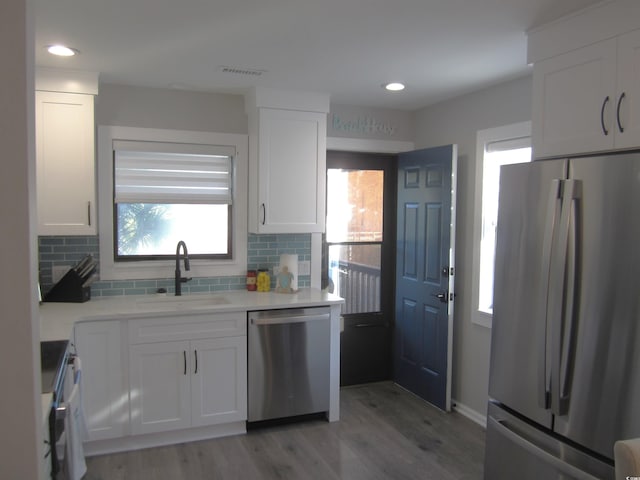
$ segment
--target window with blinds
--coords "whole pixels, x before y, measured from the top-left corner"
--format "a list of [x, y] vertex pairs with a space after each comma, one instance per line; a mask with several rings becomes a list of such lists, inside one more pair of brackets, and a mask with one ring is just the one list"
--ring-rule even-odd
[[204, 145], [135, 141], [113, 141], [113, 189], [114, 215], [116, 226], [114, 248], [116, 261], [146, 260], [174, 256], [177, 243], [182, 240], [187, 243], [190, 256], [205, 258], [231, 258], [231, 212], [233, 200], [233, 148]]

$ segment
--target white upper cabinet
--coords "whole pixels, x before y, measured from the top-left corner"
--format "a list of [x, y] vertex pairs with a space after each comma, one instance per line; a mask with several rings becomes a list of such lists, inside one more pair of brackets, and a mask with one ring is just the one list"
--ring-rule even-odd
[[533, 76], [532, 132], [534, 156], [537, 158], [591, 151], [608, 150], [613, 148], [614, 131], [611, 120], [616, 101], [615, 92], [615, 71], [616, 45], [615, 40], [610, 40], [543, 61], [535, 65]]
[[640, 146], [640, 30], [636, 30], [620, 37], [618, 41], [618, 101], [616, 107], [616, 146], [623, 148], [635, 148]]
[[640, 147], [640, 34], [640, 8], [637, 1], [622, 0], [612, 3], [603, 3], [560, 21], [555, 22], [529, 33], [529, 62], [534, 63], [533, 76], [532, 131], [534, 158], [540, 158], [635, 148]]
[[51, 69], [39, 69], [36, 78], [36, 162], [38, 221], [38, 235], [95, 235], [97, 231], [95, 173], [94, 96], [97, 92], [97, 75], [90, 72], [69, 72]]
[[249, 231], [253, 233], [306, 233], [323, 232], [325, 225], [326, 128], [327, 115], [329, 104], [327, 96], [310, 95], [308, 99], [300, 94], [291, 96], [277, 92], [261, 90], [247, 100], [250, 139], [249, 156]]

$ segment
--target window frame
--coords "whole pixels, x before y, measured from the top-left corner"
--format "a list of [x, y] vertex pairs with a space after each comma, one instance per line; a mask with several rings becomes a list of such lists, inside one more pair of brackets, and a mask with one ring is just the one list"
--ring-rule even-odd
[[479, 310], [481, 248], [483, 213], [483, 196], [484, 166], [486, 146], [492, 143], [531, 136], [531, 121], [526, 121], [477, 131], [476, 152], [474, 209], [473, 242], [472, 287], [472, 297], [471, 322], [487, 328], [492, 328], [492, 314]]
[[231, 147], [236, 151], [233, 157], [233, 197], [231, 241], [232, 259], [210, 259], [194, 258], [191, 264], [190, 277], [205, 277], [243, 275], [246, 273], [247, 254], [247, 213], [248, 135], [216, 133], [115, 126], [98, 126], [98, 177], [98, 227], [100, 262], [100, 280], [156, 279], [161, 278], [171, 278], [175, 267], [173, 259], [118, 261], [114, 260], [114, 237], [115, 233], [113, 191], [113, 141], [146, 141], [203, 144]]

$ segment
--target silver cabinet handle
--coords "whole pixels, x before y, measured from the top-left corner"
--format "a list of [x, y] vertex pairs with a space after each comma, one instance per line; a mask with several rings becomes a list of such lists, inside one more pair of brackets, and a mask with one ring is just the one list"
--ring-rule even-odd
[[263, 216], [262, 221], [262, 225], [265, 225], [266, 221], [266, 207], [265, 203], [262, 203], [261, 206]]
[[88, 217], [88, 226], [91, 226], [91, 201], [88, 201], [87, 211]]
[[194, 350], [195, 365], [194, 374], [197, 374], [198, 372], [198, 355], [197, 350]]

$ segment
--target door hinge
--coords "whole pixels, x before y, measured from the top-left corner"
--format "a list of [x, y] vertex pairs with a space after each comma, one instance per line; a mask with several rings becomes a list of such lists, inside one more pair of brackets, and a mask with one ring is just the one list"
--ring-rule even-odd
[[446, 266], [442, 268], [442, 275], [445, 276], [453, 276], [454, 274], [454, 267], [448, 267]]

